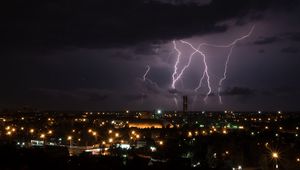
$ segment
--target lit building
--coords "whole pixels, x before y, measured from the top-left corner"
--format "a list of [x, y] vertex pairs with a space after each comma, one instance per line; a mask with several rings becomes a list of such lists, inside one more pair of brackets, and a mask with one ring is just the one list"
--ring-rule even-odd
[[128, 124], [130, 128], [134, 127], [135, 128], [143, 129], [148, 128], [161, 128], [164, 126], [160, 123], [156, 122], [131, 122]]

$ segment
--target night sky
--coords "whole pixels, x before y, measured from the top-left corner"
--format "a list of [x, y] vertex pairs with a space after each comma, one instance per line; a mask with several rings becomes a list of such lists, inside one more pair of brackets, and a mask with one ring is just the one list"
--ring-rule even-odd
[[[45, 110], [152, 110], [159, 108], [166, 110], [181, 110], [181, 95], [189, 95], [189, 110], [290, 110], [300, 110], [299, 96], [300, 98], [300, 3], [296, 0], [106, 0], [54, 0], [50, 1], [30, 0], [2, 2], [0, 8], [0, 37], [1, 47], [0, 54], [1, 58], [0, 65], [0, 109], [30, 107]], [[223, 83], [221, 93], [223, 100], [223, 104], [219, 103], [217, 94], [218, 82], [222, 77], [229, 48], [222, 48], [204, 47], [200, 49], [206, 54], [208, 69], [211, 80], [212, 91], [205, 104], [203, 100], [208, 89], [205, 80], [202, 87], [197, 93], [193, 90], [198, 84], [204, 70], [203, 57], [199, 54], [195, 54], [190, 66], [176, 84], [176, 89], [171, 88], [174, 65], [176, 61], [177, 53], [173, 46], [174, 39], [182, 54], [178, 69], [182, 69], [193, 50], [184, 44], [180, 40], [188, 41], [196, 47], [202, 43], [221, 44], [227, 44], [248, 33], [254, 25], [255, 27], [251, 35], [234, 46], [227, 70], [227, 78]], [[144, 82], [143, 76], [147, 69], [147, 65], [151, 67]], [[178, 98], [179, 106], [174, 103], [174, 96]], [[196, 94], [198, 98], [192, 102]]]

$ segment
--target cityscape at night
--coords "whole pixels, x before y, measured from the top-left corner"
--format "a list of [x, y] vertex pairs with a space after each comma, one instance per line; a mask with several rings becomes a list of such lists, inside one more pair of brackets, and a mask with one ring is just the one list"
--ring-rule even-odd
[[10, 160], [15, 162], [13, 168], [20, 169], [26, 167], [38, 170], [41, 162], [54, 169], [119, 169], [130, 168], [161, 169], [234, 169], [238, 170], [245, 169], [300, 169], [300, 113], [270, 112], [235, 112], [231, 111], [215, 112], [183, 112], [165, 111], [158, 109], [150, 112], [144, 111], [98, 112], [40, 112], [24, 113], [20, 112], [3, 114], [0, 120], [2, 145], [1, 152], [9, 155], [6, 159], [8, 164], [4, 163], [4, 167], [11, 167]]
[[23, 170], [58, 169], [69, 170], [94, 169], [115, 170], [119, 169], [172, 170], [180, 169], [219, 170], [300, 170], [300, 27], [300, 0], [294, 0], [48, 0], [44, 1], [32, 0], [2, 1], [0, 8], [0, 78], [0, 170]]

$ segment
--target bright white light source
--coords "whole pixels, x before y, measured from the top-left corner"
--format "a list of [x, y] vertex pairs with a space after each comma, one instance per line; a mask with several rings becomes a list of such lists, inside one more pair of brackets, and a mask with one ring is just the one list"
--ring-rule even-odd
[[156, 147], [150, 146], [150, 148], [151, 152], [155, 152], [156, 151]]
[[120, 144], [119, 147], [123, 149], [128, 149], [126, 150], [130, 149], [130, 145], [128, 144]]

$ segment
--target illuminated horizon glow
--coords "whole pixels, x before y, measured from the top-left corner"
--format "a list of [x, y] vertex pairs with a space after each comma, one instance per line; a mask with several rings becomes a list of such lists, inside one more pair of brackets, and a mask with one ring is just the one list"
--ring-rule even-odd
[[[182, 40], [180, 40], [181, 43], [189, 45], [194, 51], [189, 57], [188, 63], [183, 67], [179, 73], [178, 72], [178, 65], [180, 61], [179, 62], [182, 53], [181, 52], [177, 47], [175, 40], [173, 42], [174, 48], [177, 53], [177, 58], [176, 62], [174, 66], [174, 71], [172, 75], [172, 86], [171, 84], [172, 89], [176, 89], [176, 82], [180, 79], [181, 79], [184, 72], [190, 65], [193, 57], [196, 53], [199, 53], [203, 58], [203, 62], [205, 67], [202, 75], [198, 85], [194, 90], [196, 93], [202, 87], [203, 81], [206, 76], [206, 78], [208, 90], [204, 99], [205, 104], [207, 104], [207, 100], [209, 95], [211, 94], [212, 90], [210, 82], [210, 77], [208, 72], [208, 68], [206, 59], [206, 55], [199, 49], [203, 46], [208, 46], [218, 48], [230, 48], [229, 52], [227, 55], [225, 64], [224, 68], [223, 77], [219, 80], [218, 87], [218, 92], [217, 92], [220, 104], [223, 104], [221, 93], [223, 83], [227, 78], [227, 74], [228, 66], [233, 50], [233, 49], [238, 42], [244, 39], [249, 37], [252, 33], [255, 27], [255, 25], [253, 25], [250, 30], [247, 34], [241, 37], [236, 39], [230, 43], [226, 45], [218, 45], [206, 43], [201, 43], [198, 47], [197, 49], [190, 43], [186, 41]], [[197, 94], [194, 99], [194, 102], [197, 98]]]

